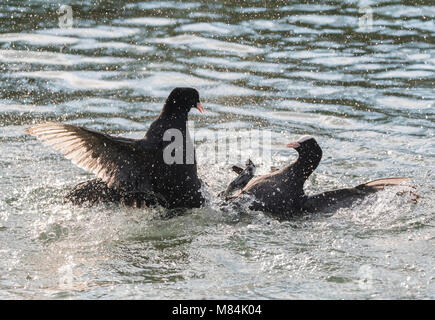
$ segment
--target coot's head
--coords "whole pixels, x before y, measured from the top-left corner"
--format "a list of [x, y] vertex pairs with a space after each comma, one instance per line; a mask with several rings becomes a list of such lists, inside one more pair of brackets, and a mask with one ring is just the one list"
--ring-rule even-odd
[[179, 115], [187, 114], [191, 108], [197, 108], [201, 114], [205, 111], [201, 103], [199, 98], [199, 94], [198, 90], [194, 88], [184, 87], [179, 87], [172, 90], [166, 101], [165, 105], [162, 112], [164, 114], [181, 114]]
[[290, 143], [286, 145], [288, 148], [292, 148], [299, 152], [300, 151], [307, 150], [316, 145], [318, 145], [317, 142], [314, 137], [309, 135], [304, 135], [306, 136], [303, 136], [296, 141]]
[[322, 155], [322, 150], [317, 142], [314, 137], [310, 136], [304, 136], [296, 141], [285, 145], [290, 148], [294, 148], [299, 154], [299, 158], [296, 162], [302, 170], [305, 179], [313, 172], [320, 162]]
[[307, 135], [302, 137], [296, 141], [288, 144], [286, 146], [290, 148], [294, 148], [299, 154], [301, 156], [307, 156], [311, 158], [318, 158], [322, 156], [322, 151], [319, 145], [315, 139], [315, 138], [309, 135]]

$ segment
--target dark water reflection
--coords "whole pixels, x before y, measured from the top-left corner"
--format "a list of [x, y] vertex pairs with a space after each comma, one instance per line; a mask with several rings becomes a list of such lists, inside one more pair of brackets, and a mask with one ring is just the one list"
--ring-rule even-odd
[[[435, 7], [431, 1], [252, 1], [67, 1], [73, 10], [73, 28], [59, 28], [58, 1], [2, 1], [0, 7], [0, 244], [0, 297], [165, 298], [434, 298], [434, 259], [433, 194], [435, 94], [434, 89], [435, 60], [434, 27]], [[194, 113], [192, 119], [206, 137], [228, 128], [265, 129], [273, 131], [273, 165], [281, 165], [295, 156], [281, 146], [303, 133], [317, 136], [324, 150], [324, 160], [306, 187], [311, 191], [349, 185], [384, 176], [411, 176], [418, 186], [421, 200], [417, 206], [387, 193], [364, 206], [326, 217], [280, 224], [258, 213], [240, 217], [235, 213], [223, 213], [213, 205], [213, 195], [232, 179], [227, 162], [200, 166], [200, 174], [208, 184], [212, 205], [186, 216], [165, 220], [148, 218], [163, 212], [141, 212], [119, 207], [75, 208], [62, 204], [60, 198], [70, 186], [90, 176], [23, 134], [29, 124], [46, 120], [67, 121], [112, 133], [140, 137], [160, 110], [163, 100], [174, 86], [197, 86], [207, 109], [205, 117]], [[269, 162], [259, 169], [266, 172]]]

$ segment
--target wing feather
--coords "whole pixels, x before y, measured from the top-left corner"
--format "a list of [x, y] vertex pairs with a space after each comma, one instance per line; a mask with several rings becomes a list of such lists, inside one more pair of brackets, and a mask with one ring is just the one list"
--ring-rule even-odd
[[146, 163], [146, 158], [154, 153], [146, 152], [140, 146], [137, 140], [112, 136], [92, 130], [77, 126], [66, 124], [52, 122], [48, 122], [28, 128], [26, 132], [61, 153], [79, 167], [93, 173], [99, 178], [106, 182], [109, 187], [125, 188], [129, 190], [135, 190], [139, 186], [148, 185], [144, 180], [144, 163]]

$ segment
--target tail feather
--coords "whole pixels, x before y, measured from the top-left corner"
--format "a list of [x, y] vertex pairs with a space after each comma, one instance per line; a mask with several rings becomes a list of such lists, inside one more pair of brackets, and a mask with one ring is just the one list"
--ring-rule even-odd
[[390, 178], [386, 178], [378, 179], [364, 183], [356, 187], [369, 187], [374, 188], [378, 190], [382, 190], [386, 187], [391, 186], [395, 186], [402, 185], [406, 183], [408, 184], [411, 183], [411, 179], [406, 177], [394, 177]]

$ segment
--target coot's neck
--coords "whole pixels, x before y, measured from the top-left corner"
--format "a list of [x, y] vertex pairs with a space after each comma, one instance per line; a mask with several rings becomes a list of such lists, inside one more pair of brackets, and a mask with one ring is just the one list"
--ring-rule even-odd
[[188, 115], [189, 111], [186, 107], [182, 107], [167, 102], [164, 106], [159, 117], [159, 118], [164, 119], [170, 120], [181, 121], [186, 122], [188, 119]]
[[313, 140], [308, 142], [295, 150], [299, 153], [299, 157], [293, 165], [293, 172], [299, 176], [305, 181], [314, 171], [318, 166], [321, 160], [322, 156], [322, 151], [320, 147], [315, 140]]

